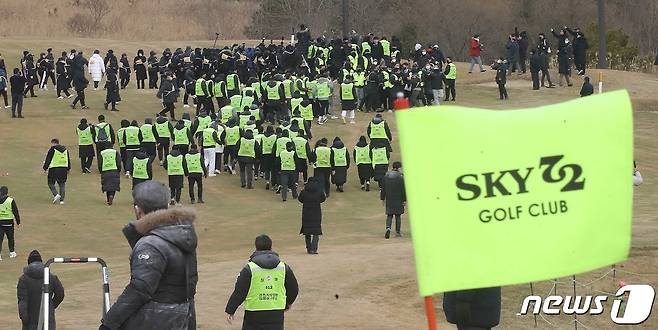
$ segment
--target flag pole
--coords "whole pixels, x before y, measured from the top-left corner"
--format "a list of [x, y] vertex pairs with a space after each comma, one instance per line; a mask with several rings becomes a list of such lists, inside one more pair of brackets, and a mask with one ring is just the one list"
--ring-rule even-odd
[[425, 298], [424, 296], [426, 314], [428, 322], [428, 329], [431, 330], [437, 330], [436, 319], [433, 303], [433, 299], [432, 296], [426, 296]]

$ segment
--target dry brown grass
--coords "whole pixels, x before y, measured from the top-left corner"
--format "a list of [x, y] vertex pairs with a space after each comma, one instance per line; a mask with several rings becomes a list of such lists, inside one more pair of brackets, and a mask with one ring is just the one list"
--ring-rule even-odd
[[87, 14], [84, 9], [74, 5], [77, 0], [3, 0], [0, 18], [0, 36], [29, 36], [43, 38], [63, 38], [78, 37], [109, 38], [125, 40], [191, 40], [214, 39], [216, 31], [221, 33], [222, 38], [243, 39], [245, 27], [251, 20], [252, 11], [258, 6], [257, 0], [187, 0], [183, 1], [167, 0], [109, 0], [110, 10], [102, 20], [103, 27], [97, 32], [83, 35], [70, 30], [67, 25], [68, 19], [78, 13]]

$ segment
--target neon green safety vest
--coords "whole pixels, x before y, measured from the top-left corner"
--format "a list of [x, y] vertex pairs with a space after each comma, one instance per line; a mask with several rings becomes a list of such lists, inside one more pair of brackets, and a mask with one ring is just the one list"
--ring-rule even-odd
[[262, 153], [265, 154], [272, 154], [273, 148], [276, 142], [277, 138], [278, 137], [274, 134], [273, 134], [269, 136], [264, 136], [262, 139]]
[[139, 137], [139, 133], [140, 131], [139, 127], [133, 126], [128, 126], [130, 127], [126, 127], [124, 132], [125, 136], [125, 141], [124, 141], [127, 146], [129, 145], [131, 146], [140, 145]]
[[245, 125], [244, 130], [244, 132], [251, 131], [254, 137], [255, 137], [256, 134], [258, 134], [258, 132], [255, 124], [251, 124], [249, 125]]
[[330, 87], [328, 82], [324, 81], [325, 82], [321, 82], [317, 83], [317, 98], [322, 99], [326, 99], [330, 97], [331, 93]]
[[363, 72], [357, 72], [353, 75], [354, 81], [354, 85], [357, 87], [364, 87], [365, 85], [366, 79], [365, 72], [361, 71]]
[[141, 159], [134, 157], [133, 160], [133, 167], [132, 172], [131, 174], [133, 178], [147, 180], [149, 179], [147, 167], [148, 166], [149, 158]]
[[256, 96], [260, 99], [262, 94], [261, 93], [261, 83], [259, 82], [255, 82], [251, 84], [251, 86], [253, 89]]
[[290, 151], [284, 150], [280, 152], [281, 171], [294, 171], [296, 168], [294, 157], [295, 153], [294, 151]]
[[446, 76], [446, 79], [455, 80], [457, 77], [457, 73], [456, 66], [454, 63], [450, 63], [447, 65], [451, 68]]
[[382, 47], [384, 56], [390, 56], [391, 52], [390, 43], [388, 40], [380, 40], [380, 43]]
[[112, 149], [106, 149], [102, 151], [101, 150], [102, 162], [101, 167], [101, 171], [104, 172], [112, 170], [118, 170], [117, 163], [116, 165], [117, 158], [117, 154], [116, 150]]
[[283, 83], [284, 89], [284, 94], [286, 99], [288, 99], [292, 98], [293, 86], [293, 81], [289, 80], [290, 79], [286, 79], [281, 83]]
[[0, 220], [13, 220], [15, 219], [15, 215], [13, 213], [12, 206], [13, 198], [9, 197], [7, 197], [4, 202], [0, 205]]
[[293, 138], [293, 140], [295, 147], [295, 151], [297, 154], [298, 158], [303, 159], [307, 159], [307, 154], [306, 147], [308, 143], [308, 142], [305, 138], [301, 137], [297, 137]]
[[120, 128], [117, 130], [118, 142], [120, 148], [124, 148], [126, 146], [125, 141], [125, 140], [123, 137], [123, 133], [125, 130], [125, 128]]
[[315, 90], [317, 86], [317, 81], [315, 80], [311, 80], [306, 82], [306, 87], [309, 92], [308, 93], [308, 97], [311, 99], [315, 98], [315, 94], [316, 92]]
[[302, 132], [306, 133], [305, 130], [304, 119], [300, 117], [293, 117], [291, 120], [291, 125], [293, 122], [297, 122], [298, 130], [299, 128], [298, 132]]
[[298, 136], [298, 132], [300, 131], [295, 131], [288, 129], [288, 136], [291, 140]]
[[347, 166], [347, 150], [345, 147], [341, 148], [334, 148], [332, 147], [333, 152], [333, 156], [334, 166], [338, 167], [342, 167]]
[[181, 129], [174, 128], [174, 145], [188, 145], [190, 141], [189, 140], [189, 134], [188, 136], [189, 128], [185, 127]]
[[261, 120], [260, 113], [260, 109], [250, 109], [250, 114], [254, 117], [256, 121], [260, 121]]
[[102, 129], [104, 130], [108, 139], [107, 143], [112, 143], [111, 128], [109, 124], [105, 123], [100, 123], [96, 125], [95, 130], [96, 130], [95, 141], [96, 143], [99, 142], [98, 139], [99, 135], [99, 131]]
[[215, 82], [215, 83], [213, 87], [213, 93], [215, 97], [224, 97], [226, 96], [225, 91], [226, 87], [226, 83], [223, 81]]
[[246, 87], [241, 90], [241, 94], [243, 97], [247, 96], [247, 92], [251, 91], [251, 95], [255, 95], [255, 89], [253, 87], [249, 86]]
[[209, 80], [205, 80], [206, 90], [208, 94], [205, 96], [209, 97], [213, 96], [214, 83], [212, 80], [208, 79]]
[[78, 145], [82, 146], [85, 145], [92, 145], [93, 141], [93, 138], [91, 132], [91, 126], [86, 126], [88, 127], [83, 130], [78, 129], [80, 128], [76, 128], [77, 133], [78, 137]]
[[290, 101], [290, 107], [292, 111], [292, 112], [300, 105], [303, 100], [303, 98], [292, 98]]
[[251, 272], [251, 281], [248, 293], [244, 303], [245, 310], [250, 311], [262, 311], [285, 310], [287, 301], [285, 285], [286, 267], [284, 263], [280, 262], [275, 269], [268, 269], [262, 268], [253, 262], [249, 262], [248, 266]]
[[249, 96], [243, 96], [241, 101], [240, 108], [243, 109], [246, 107], [248, 107], [250, 108], [253, 103], [255, 99], [253, 97]]
[[292, 140], [288, 137], [279, 137], [276, 142], [277, 147], [275, 156], [278, 157], [279, 157], [281, 152], [285, 150], [286, 150], [286, 146], [288, 142], [292, 142]]
[[55, 149], [54, 148], [54, 152], [48, 168], [64, 168], [68, 167], [69, 164], [68, 159], [68, 150], [64, 150], [64, 152], [61, 152]]
[[387, 88], [391, 88], [394, 86], [391, 84], [390, 77], [390, 73], [386, 71], [382, 71], [383, 78], [384, 80], [383, 87], [389, 89]]
[[240, 147], [238, 151], [238, 156], [243, 157], [248, 157], [255, 158], [256, 155], [255, 150], [255, 139], [247, 139], [243, 137], [243, 138], [240, 139]]
[[155, 137], [153, 133], [153, 125], [149, 124], [145, 124], [140, 127], [140, 130], [142, 134], [142, 142], [156, 142]]
[[362, 42], [361, 47], [362, 47], [362, 51], [361, 53], [363, 54], [367, 51], [365, 50], [370, 50], [371, 52], [371, 47], [369, 43], [367, 41], [363, 41], [365, 42]]
[[211, 148], [215, 147], [216, 142], [213, 136], [216, 131], [212, 127], [208, 127], [204, 129], [203, 130], [203, 147], [206, 148]]
[[341, 84], [341, 100], [344, 101], [351, 101], [355, 99], [355, 97], [353, 91], [354, 84], [352, 83], [345, 83]]
[[376, 148], [372, 149], [372, 162], [373, 166], [378, 165], [387, 165], [389, 162], [387, 154], [387, 149], [384, 147], [379, 147], [381, 148]]
[[244, 128], [249, 120], [251, 116], [251, 114], [240, 114], [239, 117], [239, 126], [242, 128]]
[[184, 123], [184, 126], [188, 128], [189, 129], [191, 128], [192, 122], [191, 120], [187, 119], [182, 119]]
[[385, 128], [385, 122], [383, 121], [378, 124], [374, 124], [373, 122], [370, 122], [370, 136], [369, 134], [370, 139], [388, 139]]
[[330, 159], [331, 157], [331, 149], [328, 147], [322, 146], [318, 146], [320, 147], [315, 148], [316, 160], [315, 164], [317, 168], [329, 168], [331, 165]]
[[169, 122], [167, 121], [163, 123], [156, 123], [155, 125], [157, 133], [160, 138], [170, 138], [171, 136], [171, 132], [169, 129]]
[[203, 91], [203, 85], [205, 84], [205, 80], [202, 78], [200, 78], [195, 81], [195, 95], [197, 96], [201, 96], [201, 97], [205, 96], [205, 93]]
[[242, 96], [238, 94], [237, 94], [230, 97], [230, 105], [235, 108], [239, 110], [240, 113], [242, 110], [242, 108], [240, 108], [242, 101]]
[[212, 118], [208, 116], [201, 116], [197, 118], [198, 124], [198, 126], [196, 130], [195, 135], [200, 132], [204, 130], [205, 128], [209, 127], [212, 122]]
[[169, 176], [176, 175], [184, 175], [183, 162], [183, 155], [173, 156], [171, 154], [167, 156], [167, 172]]
[[299, 109], [301, 117], [305, 120], [307, 120], [312, 121], [314, 117], [313, 112], [313, 108], [311, 103], [310, 103], [306, 106], [304, 106], [300, 104]]
[[227, 127], [225, 130], [226, 134], [225, 137], [226, 143], [228, 146], [232, 146], [236, 145], [240, 138], [240, 129], [237, 125], [233, 127]]
[[223, 123], [227, 123], [229, 119], [233, 116], [233, 110], [234, 108], [230, 105], [229, 105], [222, 107], [220, 110], [220, 114], [221, 120]]
[[309, 79], [305, 77], [303, 78], [297, 78], [295, 81], [295, 90], [298, 90], [302, 96], [308, 95], [307, 94], [307, 92], [302, 90], [302, 89], [306, 89], [306, 80], [304, 79]]
[[201, 154], [197, 152], [197, 153], [193, 154], [189, 153], [185, 155], [185, 160], [188, 171], [188, 173], [203, 173], [203, 168], [201, 162]]
[[280, 82], [276, 82], [275, 86], [266, 85], [265, 89], [266, 89], [268, 100], [272, 101], [276, 101], [280, 100], [280, 96], [279, 91]]
[[239, 77], [236, 75], [238, 74], [230, 74], [226, 76], [226, 87], [228, 91], [232, 91], [240, 89], [239, 88]]
[[370, 157], [370, 150], [368, 145], [367, 145], [363, 147], [355, 146], [355, 161], [357, 165], [364, 164], [371, 164], [372, 162], [371, 158]]

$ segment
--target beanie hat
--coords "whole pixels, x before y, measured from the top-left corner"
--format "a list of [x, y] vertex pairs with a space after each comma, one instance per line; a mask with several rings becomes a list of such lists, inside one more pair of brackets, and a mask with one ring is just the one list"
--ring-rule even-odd
[[27, 260], [28, 264], [29, 264], [33, 262], [43, 262], [42, 258], [40, 254], [37, 250], [34, 250], [30, 252], [30, 253]]

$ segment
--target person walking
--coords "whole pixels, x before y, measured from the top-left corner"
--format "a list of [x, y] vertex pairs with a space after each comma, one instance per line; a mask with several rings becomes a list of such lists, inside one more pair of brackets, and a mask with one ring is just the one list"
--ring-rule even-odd
[[[51, 146], [44, 161], [43, 168], [44, 172], [47, 172], [47, 180], [48, 186], [53, 196], [53, 204], [58, 204], [63, 205], [65, 196], [65, 187], [71, 162], [70, 161], [70, 156], [65, 146], [61, 145], [59, 139], [55, 138], [51, 140]], [[55, 187], [55, 182], [59, 186], [59, 193]]]
[[91, 168], [94, 156], [94, 149], [93, 142], [94, 144], [96, 130], [88, 123], [86, 118], [82, 118], [79, 124], [76, 128], [76, 133], [78, 137], [79, 155], [82, 173], [90, 174], [90, 168]]
[[108, 69], [107, 76], [104, 88], [106, 91], [106, 98], [104, 104], [104, 109], [107, 110], [109, 105], [111, 105], [111, 111], [120, 111], [116, 109], [116, 103], [120, 100], [119, 89], [119, 83], [117, 78], [117, 74], [115, 73], [113, 69]]
[[586, 71], [587, 61], [587, 50], [589, 47], [587, 40], [582, 32], [577, 28], [573, 30], [567, 27], [566, 29], [573, 37], [573, 49], [574, 63], [579, 76], [585, 75]]
[[[23, 269], [23, 273], [18, 280], [17, 289], [17, 296], [19, 317], [21, 320], [23, 330], [37, 330], [39, 327], [39, 322], [43, 293], [44, 271], [45, 266], [38, 250], [32, 250], [27, 259], [27, 266]], [[49, 329], [56, 329], [56, 325], [55, 310], [60, 306], [64, 299], [65, 295], [65, 291], [63, 285], [57, 276], [51, 272], [49, 274], [49, 280], [51, 291], [49, 306]]]
[[322, 188], [327, 198], [330, 196], [330, 192], [331, 188], [330, 185], [331, 163], [331, 149], [327, 146], [328, 142], [327, 138], [323, 138], [317, 141], [314, 149], [312, 162], [314, 165], [314, 177], [316, 177]]
[[85, 90], [88, 86], [89, 82], [82, 72], [81, 72], [74, 75], [72, 80], [73, 86], [76, 92], [76, 96], [70, 106], [74, 110], [79, 101], [81, 105], [81, 109], [90, 109], [86, 104]]
[[132, 170], [132, 160], [136, 152], [141, 151], [141, 146], [142, 134], [139, 126], [136, 120], [133, 120], [122, 132], [119, 137], [120, 141], [123, 141], [125, 145], [125, 154], [122, 154], [122, 158], [124, 159], [125, 175], [129, 177]]
[[326, 197], [315, 177], [311, 177], [305, 185], [298, 197], [298, 201], [303, 204], [302, 211], [302, 225], [299, 233], [305, 236], [306, 248], [308, 254], [318, 254], [319, 235], [322, 235], [322, 229], [321, 225], [322, 221], [322, 216], [321, 205], [326, 199]]
[[336, 185], [336, 192], [345, 192], [343, 187], [346, 182], [347, 178], [347, 172], [349, 168], [350, 164], [350, 157], [348, 152], [344, 144], [339, 137], [336, 137], [333, 142], [331, 149], [331, 173], [332, 171], [331, 179], [333, 184]]
[[2, 186], [0, 189], [0, 261], [2, 261], [1, 251], [2, 251], [3, 242], [5, 235], [7, 238], [10, 258], [14, 258], [18, 255], [15, 251], [15, 228], [20, 228], [20, 214], [15, 200], [8, 195], [9, 191], [7, 186]]
[[486, 72], [482, 64], [481, 57], [481, 52], [483, 48], [483, 44], [480, 43], [479, 34], [476, 34], [472, 36], [469, 49], [470, 65], [468, 73], [472, 73], [473, 69], [476, 64], [479, 65], [480, 72]]
[[531, 77], [533, 85], [533, 90], [539, 90], [540, 86], [539, 73], [542, 69], [543, 64], [543, 60], [540, 54], [535, 50], [530, 50], [530, 55], [529, 68], [531, 73]]
[[387, 144], [383, 142], [379, 141], [371, 141], [371, 150], [373, 170], [373, 179], [378, 183], [380, 190], [382, 187], [382, 180], [385, 175], [388, 171], [389, 167], [390, 156], [390, 152]]
[[242, 188], [253, 189], [254, 170], [254, 166], [257, 158], [260, 158], [261, 152], [261, 147], [259, 142], [255, 140], [252, 130], [247, 130], [238, 142], [236, 146], [237, 150], [237, 158], [240, 168], [240, 179]]
[[293, 141], [288, 141], [285, 145], [285, 149], [279, 152], [280, 166], [280, 183], [279, 188], [283, 203], [287, 201], [287, 194], [289, 189], [292, 193], [292, 198], [298, 198], [297, 187], [297, 182], [296, 178], [298, 177], [297, 172], [296, 165], [298, 161], [298, 158], [295, 151], [295, 147]]
[[501, 100], [508, 99], [508, 94], [505, 86], [507, 77], [508, 65], [506, 60], [501, 57], [490, 67], [494, 70], [496, 70], [496, 75], [495, 80], [499, 90], [499, 96]]
[[104, 61], [100, 54], [100, 50], [95, 50], [93, 55], [90, 58], [88, 62], [89, 63], [88, 67], [88, 71], [93, 81], [94, 91], [98, 89], [99, 84], [105, 74], [106, 66]]
[[169, 154], [169, 150], [171, 138], [173, 134], [173, 127], [170, 121], [165, 117], [161, 114], [158, 114], [155, 125], [155, 135], [157, 142], [157, 152], [160, 166], [162, 166], [165, 158]]
[[235, 288], [228, 301], [225, 310], [229, 325], [235, 320], [235, 313], [238, 307], [244, 303], [245, 314], [243, 320], [242, 329], [247, 330], [265, 329], [270, 330], [284, 330], [284, 314], [292, 305], [295, 301], [299, 292], [297, 280], [290, 266], [280, 260], [279, 255], [272, 250], [272, 239], [266, 235], [261, 235], [255, 238], [255, 251], [251, 256], [247, 264], [240, 272], [236, 281]]
[[261, 164], [261, 168], [264, 175], [264, 179], [266, 180], [265, 190], [270, 190], [270, 185], [276, 182], [275, 175], [275, 147], [278, 136], [275, 133], [273, 126], [267, 126], [261, 140], [262, 142], [261, 148], [262, 148]]
[[157, 133], [156, 129], [153, 124], [152, 118], [144, 118], [144, 124], [140, 126], [141, 142], [141, 149], [150, 159], [152, 162], [155, 158], [157, 153], [157, 147], [156, 145], [157, 141], [156, 137]]
[[185, 175], [188, 179], [188, 185], [191, 204], [195, 204], [196, 202], [194, 191], [195, 183], [197, 187], [198, 202], [202, 204], [204, 203], [203, 196], [203, 177], [208, 178], [208, 173], [204, 165], [204, 156], [199, 152], [196, 144], [192, 144], [189, 152], [184, 157], [183, 168]]
[[144, 152], [141, 150], [135, 153], [133, 157], [131, 162], [132, 166], [132, 170], [131, 174], [132, 178], [132, 186], [133, 192], [137, 185], [143, 182], [147, 181], [152, 180], [153, 176], [152, 169], [152, 159]]
[[106, 203], [109, 207], [112, 205], [116, 192], [120, 191], [120, 175], [122, 168], [122, 162], [120, 154], [115, 149], [110, 148], [100, 151], [98, 158], [99, 170], [101, 174], [101, 191], [106, 194]]
[[24, 98], [25, 88], [27, 81], [25, 77], [20, 74], [20, 69], [14, 67], [12, 76], [10, 79], [11, 92], [12, 108], [12, 118], [23, 118], [22, 112], [23, 108], [23, 102]]
[[172, 121], [176, 121], [175, 112], [175, 108], [174, 103], [176, 103], [178, 95], [178, 91], [173, 82], [173, 77], [171, 74], [167, 74], [165, 78], [162, 81], [159, 89], [157, 93], [156, 92], [156, 97], [162, 100], [163, 110], [159, 112], [159, 116], [160, 115], [166, 116], [168, 112]]
[[104, 115], [100, 115], [97, 117], [98, 121], [94, 128], [95, 131], [94, 140], [96, 144], [96, 152], [99, 153], [103, 150], [108, 148], [112, 148], [115, 142], [116, 138], [115, 132], [111, 124], [107, 123]]
[[356, 164], [359, 178], [361, 186], [361, 190], [370, 191], [370, 180], [372, 177], [373, 168], [372, 165], [372, 158], [371, 154], [370, 147], [367, 142], [365, 136], [360, 136], [359, 140], [356, 145], [353, 152], [353, 158]]
[[180, 201], [183, 185], [183, 180], [185, 172], [183, 166], [184, 161], [184, 157], [178, 148], [174, 148], [171, 152], [166, 158], [163, 167], [167, 170], [168, 180], [170, 192], [170, 205], [180, 205]]
[[390, 238], [392, 222], [393, 217], [395, 217], [396, 224], [395, 222], [396, 237], [401, 237], [401, 216], [404, 212], [404, 207], [406, 202], [406, 198], [403, 175], [400, 173], [401, 163], [399, 162], [394, 162], [393, 164], [392, 171], [390, 171], [383, 177], [381, 181], [380, 198], [385, 205], [387, 213], [385, 238], [388, 239]]
[[4, 68], [0, 68], [0, 95], [3, 97], [5, 109], [10, 108], [8, 101], [8, 94], [7, 92], [8, 88], [8, 84], [9, 82], [7, 78], [5, 69]]
[[213, 177], [217, 175], [216, 170], [216, 154], [217, 146], [221, 144], [217, 130], [219, 125], [215, 120], [209, 126], [200, 131], [198, 137], [203, 150], [204, 162], [203, 166], [208, 174], [208, 176]]
[[144, 55], [144, 51], [141, 49], [139, 49], [133, 61], [133, 67], [135, 71], [137, 85], [137, 89], [145, 89], [145, 81], [147, 78], [147, 70], [146, 66], [147, 62], [147, 58]]
[[157, 330], [161, 329], [180, 330], [196, 329], [195, 295], [198, 278], [196, 253], [197, 239], [194, 224], [196, 216], [194, 210], [183, 208], [168, 209], [169, 192], [163, 184], [155, 181], [147, 181], [137, 186], [133, 192], [134, 212], [137, 220], [130, 222], [122, 230], [132, 250], [130, 258], [130, 282], [103, 318], [99, 330]]
[[455, 101], [456, 93], [456, 89], [457, 69], [456, 65], [453, 63], [451, 57], [447, 57], [446, 60], [447, 64], [444, 72], [445, 82], [445, 89], [446, 89], [444, 102], [450, 100]]

